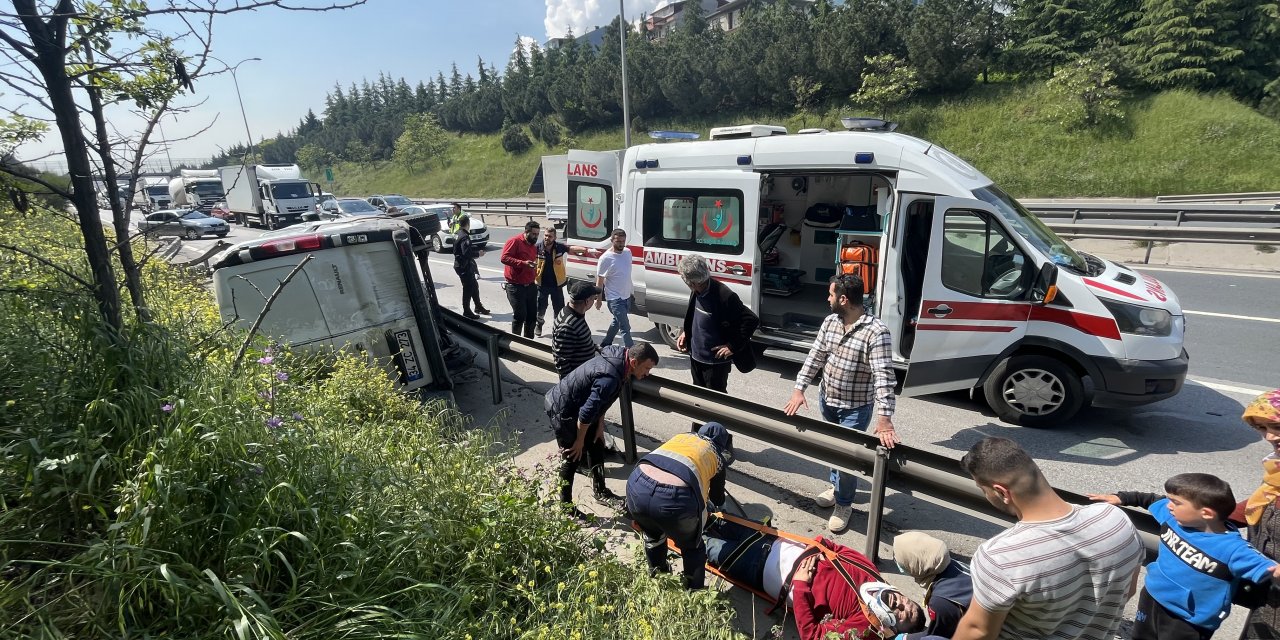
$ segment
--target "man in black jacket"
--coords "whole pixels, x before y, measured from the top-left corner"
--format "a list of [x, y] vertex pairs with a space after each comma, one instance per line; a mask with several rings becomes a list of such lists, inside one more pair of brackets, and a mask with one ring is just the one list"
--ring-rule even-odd
[[677, 349], [690, 354], [690, 368], [694, 385], [725, 393], [727, 389], [728, 375], [733, 364], [744, 373], [754, 370], [756, 362], [749, 341], [760, 323], [758, 317], [742, 303], [739, 296], [722, 283], [713, 279], [706, 258], [697, 254], [689, 254], [678, 264], [678, 273], [691, 291], [682, 331], [677, 340]]
[[[465, 215], [459, 215], [455, 221], [458, 229], [453, 247], [454, 257], [454, 269], [461, 281], [463, 316], [472, 319], [478, 319], [480, 314], [488, 315], [490, 311], [482, 305], [479, 298], [478, 277], [478, 268], [476, 259], [484, 255], [484, 251], [474, 246], [469, 235], [470, 219]], [[475, 312], [471, 311], [474, 303]]]
[[[606, 487], [604, 475], [604, 415], [620, 395], [623, 384], [630, 378], [643, 379], [658, 362], [659, 356], [651, 344], [638, 342], [629, 348], [613, 345], [603, 348], [600, 353], [577, 368], [548, 391], [545, 397], [545, 407], [563, 459], [559, 473], [561, 503], [572, 506], [572, 486], [575, 473], [585, 451], [596, 499], [618, 507], [623, 499]], [[575, 508], [575, 515], [583, 517]]]

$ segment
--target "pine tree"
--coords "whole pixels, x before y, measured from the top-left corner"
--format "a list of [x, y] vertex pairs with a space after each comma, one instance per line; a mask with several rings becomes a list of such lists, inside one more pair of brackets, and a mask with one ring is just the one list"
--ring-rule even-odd
[[909, 58], [924, 89], [954, 92], [962, 91], [974, 83], [981, 61], [978, 56], [983, 34], [981, 25], [972, 21], [971, 17], [979, 12], [976, 0], [923, 0], [914, 13], [907, 39]]
[[1227, 11], [1220, 0], [1144, 0], [1140, 19], [1127, 36], [1129, 56], [1142, 81], [1154, 87], [1178, 87], [1192, 89], [1209, 89], [1227, 86], [1234, 65], [1239, 63], [1244, 53], [1240, 47], [1235, 24], [1239, 16], [1233, 11]]
[[1028, 69], [1048, 68], [1051, 74], [1057, 66], [1095, 47], [1099, 37], [1090, 19], [1090, 12], [1093, 7], [1089, 0], [1018, 0], [1012, 13], [1012, 34], [1016, 44], [1013, 51], [1025, 60]]

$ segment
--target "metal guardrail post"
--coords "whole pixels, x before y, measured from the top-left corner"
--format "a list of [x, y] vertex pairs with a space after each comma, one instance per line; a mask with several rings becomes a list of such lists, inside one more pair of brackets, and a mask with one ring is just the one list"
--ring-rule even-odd
[[1181, 210], [1176, 212], [1175, 222], [1175, 226], [1181, 226], [1184, 217], [1185, 211]]
[[865, 555], [874, 563], [878, 562], [878, 551], [883, 514], [883, 506], [885, 494], [885, 486], [886, 470], [891, 451], [883, 446], [877, 446], [872, 476], [872, 483], [870, 493], [870, 502], [868, 510], [868, 518]]
[[619, 408], [623, 433], [625, 460], [627, 464], [635, 464], [637, 460], [637, 453], [634, 417], [632, 403], [632, 386], [629, 379], [622, 386], [619, 402]]
[[1081, 212], [1079, 208], [1073, 210], [1071, 219], [1071, 223], [1073, 224], [1077, 223]]
[[1155, 242], [1154, 240], [1146, 240], [1146, 248], [1143, 260], [1143, 264], [1149, 264], [1150, 259]]
[[497, 405], [502, 403], [502, 392], [500, 375], [500, 365], [499, 361], [500, 347], [499, 343], [501, 336], [496, 333], [489, 336], [487, 343], [490, 373], [493, 398], [493, 404]]

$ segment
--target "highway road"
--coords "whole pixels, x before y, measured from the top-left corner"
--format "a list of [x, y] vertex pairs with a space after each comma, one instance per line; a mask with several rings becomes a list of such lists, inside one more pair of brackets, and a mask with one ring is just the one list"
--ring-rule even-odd
[[[1231, 483], [1240, 498], [1256, 488], [1260, 461], [1269, 450], [1238, 418], [1245, 403], [1264, 390], [1280, 385], [1280, 362], [1273, 356], [1280, 341], [1280, 275], [1151, 268], [1147, 270], [1175, 290], [1188, 314], [1187, 348], [1192, 358], [1189, 382], [1177, 397], [1137, 409], [1084, 409], [1066, 425], [1050, 429], [1030, 429], [1004, 424], [980, 401], [958, 393], [901, 399], [895, 421], [905, 442], [957, 458], [986, 434], [1014, 438], [1040, 460], [1054, 485], [1081, 492], [1129, 490], [1160, 491], [1164, 479], [1179, 472], [1204, 471], [1218, 474]], [[799, 367], [791, 362], [767, 359], [751, 374], [732, 373], [729, 392], [749, 386], [760, 402], [780, 407], [786, 402]], [[495, 313], [488, 321], [505, 326], [510, 322], [510, 308], [501, 289], [500, 247], [517, 230], [493, 227], [487, 254], [480, 260], [482, 300]], [[663, 345], [654, 326], [643, 317], [632, 317], [634, 336], [655, 343], [661, 356], [658, 374], [688, 381], [688, 358]], [[460, 310], [460, 294], [450, 255], [440, 254], [430, 260], [440, 300], [447, 307]], [[599, 338], [608, 324], [608, 313], [602, 310], [589, 313], [588, 320]], [[234, 225], [230, 242], [255, 237], [262, 232]], [[687, 422], [679, 416], [670, 416], [671, 425], [662, 425], [659, 432]], [[214, 239], [186, 243], [195, 252]], [[810, 412], [816, 415], [816, 391], [810, 390]]]

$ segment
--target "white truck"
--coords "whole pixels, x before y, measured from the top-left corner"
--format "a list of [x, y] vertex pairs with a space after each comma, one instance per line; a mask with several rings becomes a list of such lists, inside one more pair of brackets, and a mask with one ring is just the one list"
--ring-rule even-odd
[[187, 169], [182, 169], [179, 176], [169, 182], [168, 189], [173, 207], [193, 208], [207, 213], [211, 210], [214, 204], [222, 200], [225, 195], [219, 171], [214, 169], [201, 170]]
[[168, 188], [169, 179], [168, 175], [140, 175], [137, 180], [133, 201], [135, 207], [148, 214], [157, 210], [171, 208], [172, 202]]
[[568, 218], [568, 182], [567, 178], [568, 154], [542, 156], [540, 168], [531, 185], [530, 195], [535, 195], [539, 186], [544, 196], [547, 220], [558, 228], [563, 228]]
[[298, 164], [263, 164], [259, 165], [233, 165], [220, 168], [219, 173], [227, 204], [234, 220], [249, 226], [260, 225], [272, 230], [301, 222], [304, 215], [315, 211], [320, 188], [318, 184], [305, 180]]

